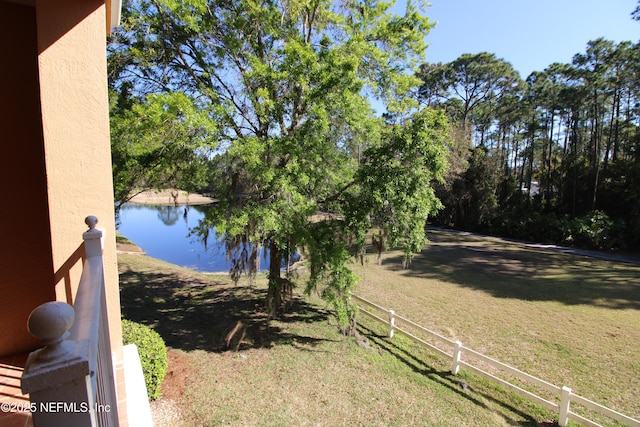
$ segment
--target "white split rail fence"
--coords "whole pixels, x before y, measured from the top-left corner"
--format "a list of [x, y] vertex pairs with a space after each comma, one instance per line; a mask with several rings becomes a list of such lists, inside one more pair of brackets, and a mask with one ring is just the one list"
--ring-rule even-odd
[[[368, 310], [359, 305], [360, 312], [388, 326], [388, 337], [392, 339], [395, 333], [401, 334], [422, 346], [439, 354], [443, 357], [451, 360], [451, 373], [457, 375], [461, 367], [499, 384], [505, 388], [542, 406], [558, 414], [558, 424], [565, 427], [570, 419], [589, 427], [603, 427], [597, 423], [571, 411], [572, 402], [597, 412], [605, 416], [631, 427], [640, 427], [640, 421], [573, 393], [569, 387], [555, 385], [466, 347], [459, 341], [455, 341], [447, 338], [397, 314], [392, 310], [384, 308], [359, 296], [352, 294], [353, 299], [367, 306]], [[551, 401], [495, 375], [462, 359], [463, 354], [471, 358], [508, 373], [519, 379], [535, 385], [553, 395], [559, 397], [558, 403]], [[411, 327], [435, 341], [451, 348], [451, 353], [398, 326], [398, 322]], [[371, 309], [384, 313], [385, 318], [369, 310]]]

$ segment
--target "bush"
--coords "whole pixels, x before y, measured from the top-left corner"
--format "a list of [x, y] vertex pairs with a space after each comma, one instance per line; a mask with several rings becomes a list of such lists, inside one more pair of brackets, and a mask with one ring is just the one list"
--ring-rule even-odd
[[550, 243], [559, 244], [565, 242], [570, 234], [569, 230], [570, 226], [570, 221], [566, 216], [553, 213], [541, 213], [533, 211], [534, 212], [523, 212], [518, 214], [512, 213], [505, 213], [495, 217], [492, 223], [492, 233], [516, 239], [544, 243]]
[[594, 211], [581, 218], [576, 218], [571, 225], [571, 237], [567, 240], [573, 245], [589, 249], [609, 250], [624, 249], [624, 231], [625, 229], [623, 221], [611, 219], [606, 213], [599, 211]]
[[135, 344], [138, 349], [148, 395], [149, 399], [154, 400], [160, 397], [161, 393], [160, 388], [161, 383], [165, 376], [168, 366], [165, 343], [159, 334], [147, 326], [126, 319], [122, 319], [123, 345]]

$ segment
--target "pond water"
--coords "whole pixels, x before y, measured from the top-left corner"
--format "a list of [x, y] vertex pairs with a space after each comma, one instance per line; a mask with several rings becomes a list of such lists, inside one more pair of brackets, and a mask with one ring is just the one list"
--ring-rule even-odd
[[[207, 206], [153, 206], [128, 203], [121, 207], [119, 219], [118, 231], [145, 251], [149, 256], [192, 269], [205, 272], [229, 272], [231, 265], [231, 260], [227, 260], [225, 248], [223, 243], [215, 240], [215, 229], [211, 230], [207, 246], [196, 236], [190, 236], [191, 229], [197, 226], [200, 220], [204, 218]], [[269, 263], [261, 249], [259, 255], [261, 272], [269, 269]]]

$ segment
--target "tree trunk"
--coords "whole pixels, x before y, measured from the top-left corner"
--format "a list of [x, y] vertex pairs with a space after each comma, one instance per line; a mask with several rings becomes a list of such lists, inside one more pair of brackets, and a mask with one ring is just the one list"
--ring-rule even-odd
[[578, 118], [576, 114], [577, 113], [573, 113], [574, 117], [572, 117], [572, 136], [571, 140], [572, 150], [573, 174], [572, 187], [571, 218], [573, 220], [576, 216], [577, 189], [578, 175], [578, 140], [579, 136], [578, 125]]
[[618, 97], [617, 102], [615, 106], [616, 110], [615, 120], [614, 141], [612, 160], [613, 163], [616, 163], [618, 159], [619, 146], [620, 130], [620, 108], [622, 93], [620, 93]]
[[592, 203], [591, 210], [595, 212], [597, 205], [597, 194], [599, 182], [600, 166], [600, 131], [601, 121], [599, 116], [600, 112], [598, 106], [598, 95], [597, 90], [594, 90], [594, 118], [592, 131], [593, 167], [593, 171], [594, 175]]
[[527, 194], [530, 199], [531, 195], [531, 188], [533, 180], [533, 163], [535, 151], [534, 142], [534, 137], [531, 138], [530, 147], [530, 152], [528, 162], [529, 162], [528, 167], [528, 189]]
[[546, 204], [546, 208], [549, 209], [551, 204], [551, 193], [552, 189], [551, 182], [552, 174], [551, 170], [552, 166], [552, 158], [554, 130], [555, 116], [555, 109], [552, 109], [550, 121], [550, 127], [548, 145], [548, 151], [546, 161], [547, 165], [546, 166], [546, 187], [544, 197]]
[[630, 88], [627, 95], [626, 109], [625, 113], [625, 117], [626, 115], [624, 130], [624, 134], [623, 139], [625, 143], [623, 147], [623, 158], [626, 159], [628, 158], [626, 154], [631, 152], [632, 140], [631, 141], [630, 129], [632, 129], [631, 122], [631, 106], [632, 92]]
[[282, 305], [283, 301], [282, 300], [282, 282], [280, 264], [280, 253], [279, 249], [272, 239], [269, 243], [269, 256], [270, 262], [268, 280], [267, 309], [270, 316], [275, 316]]
[[634, 162], [636, 163], [640, 163], [640, 119], [639, 117], [635, 132], [635, 151]]
[[[609, 158], [611, 151], [614, 135], [614, 125], [613, 125], [615, 118], [615, 112], [616, 110], [615, 106], [617, 102], [618, 97], [618, 93], [617, 88], [614, 92], [613, 104], [612, 108], [608, 134], [605, 148], [604, 161], [602, 169], [603, 169], [603, 173], [607, 171], [609, 162]], [[615, 147], [614, 150], [615, 153]]]
[[[569, 201], [568, 193], [568, 189], [565, 185], [565, 180], [568, 181], [570, 173], [568, 169], [571, 164], [570, 162], [569, 145], [571, 125], [571, 121], [570, 116], [567, 115], [565, 124], [565, 128], [562, 152], [562, 158], [560, 164], [560, 170], [559, 175], [561, 180], [560, 185], [560, 191], [559, 198], [564, 201]], [[562, 122], [562, 116], [561, 119]]]

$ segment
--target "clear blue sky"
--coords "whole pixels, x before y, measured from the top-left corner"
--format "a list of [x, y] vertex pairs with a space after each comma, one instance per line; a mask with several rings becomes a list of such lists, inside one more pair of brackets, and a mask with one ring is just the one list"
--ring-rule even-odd
[[[640, 22], [632, 20], [630, 14], [638, 4], [638, 0], [430, 0], [431, 5], [425, 13], [433, 21], [439, 22], [426, 38], [429, 47], [426, 53], [428, 62], [450, 62], [464, 53], [490, 52], [511, 63], [524, 80], [532, 71], [541, 71], [554, 62], [570, 63], [574, 54], [585, 52], [587, 42], [601, 37], [617, 42], [628, 40], [635, 42], [640, 41]], [[398, 1], [405, 5], [405, 0]]]

